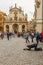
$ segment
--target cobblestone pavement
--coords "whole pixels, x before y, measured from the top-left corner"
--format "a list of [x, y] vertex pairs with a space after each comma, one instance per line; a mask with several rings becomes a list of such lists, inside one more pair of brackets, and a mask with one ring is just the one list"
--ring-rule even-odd
[[[32, 51], [27, 50], [23, 50], [25, 47], [26, 49], [25, 40], [26, 39], [20, 38], [19, 38], [15, 37], [17, 38], [12, 38], [8, 41], [6, 38], [2, 40], [0, 40], [0, 65], [43, 65], [43, 51], [38, 51], [30, 50]], [[43, 48], [43, 43], [40, 43], [39, 46]]]

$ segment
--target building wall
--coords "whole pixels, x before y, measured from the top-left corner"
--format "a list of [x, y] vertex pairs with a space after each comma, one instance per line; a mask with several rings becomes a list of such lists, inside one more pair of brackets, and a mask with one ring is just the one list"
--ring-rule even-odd
[[[10, 32], [14, 32], [13, 28], [13, 24], [16, 24], [14, 23], [4, 23], [4, 32], [8, 32], [6, 30], [6, 26], [7, 24], [9, 26], [9, 30]], [[19, 24], [21, 23], [17, 23], [18, 27], [18, 32], [22, 32], [22, 25], [25, 25], [25, 32], [27, 32], [27, 27], [26, 23], [21, 24], [23, 23]]]
[[5, 13], [4, 13], [0, 11], [0, 32], [4, 32], [4, 19]]
[[37, 23], [36, 27], [36, 31], [41, 33], [42, 31], [42, 21], [41, 23]]
[[[39, 8], [37, 8], [37, 15], [36, 19], [42, 19], [42, 0], [39, 0], [40, 4]], [[42, 21], [37, 21], [40, 22]]]
[[42, 32], [42, 0], [38, 0], [40, 1], [40, 7], [38, 9], [36, 6], [37, 11], [36, 22], [37, 23], [36, 27], [36, 31], [41, 32]]
[[[27, 29], [27, 21], [28, 23], [27, 18], [27, 14], [23, 14], [25, 13], [20, 9], [16, 7], [12, 8], [9, 10], [9, 12], [8, 16], [7, 16], [5, 21], [4, 24], [4, 32], [6, 32], [6, 25], [9, 25], [9, 32], [14, 32], [13, 25], [13, 24], [17, 24], [16, 28], [18, 26], [17, 32], [22, 32], [22, 27], [24, 24], [25, 28], [26, 29], [24, 29], [26, 33]], [[15, 17], [17, 17], [17, 20], [15, 20]]]
[[[27, 19], [27, 14], [23, 14], [25, 13], [20, 9], [16, 7], [13, 8], [9, 10], [9, 14], [6, 16], [4, 16], [5, 20], [3, 18], [3, 20], [2, 24], [4, 21], [3, 30], [6, 34], [7, 31], [12, 32], [14, 32], [13, 25], [16, 24], [17, 24], [16, 28], [18, 25], [17, 32], [21, 32], [25, 31], [26, 32], [30, 30], [31, 28], [32, 30], [32, 22], [30, 25], [30, 21], [29, 23]], [[16, 21], [14, 17], [17, 16], [17, 19]], [[10, 28], [5, 28], [8, 26]], [[25, 26], [24, 27], [24, 28], [21, 27]], [[17, 12], [17, 15], [16, 14]]]

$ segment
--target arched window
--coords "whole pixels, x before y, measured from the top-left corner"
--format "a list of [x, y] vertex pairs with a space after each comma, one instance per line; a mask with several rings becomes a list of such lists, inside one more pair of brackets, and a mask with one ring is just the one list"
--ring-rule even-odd
[[6, 25], [6, 31], [9, 32], [9, 25]]
[[22, 32], [25, 32], [25, 25], [22, 25]]
[[18, 24], [13, 24], [13, 30], [16, 34], [18, 31]]
[[25, 27], [25, 25], [22, 25], [23, 30]]
[[6, 25], [6, 28], [9, 29], [9, 25]]

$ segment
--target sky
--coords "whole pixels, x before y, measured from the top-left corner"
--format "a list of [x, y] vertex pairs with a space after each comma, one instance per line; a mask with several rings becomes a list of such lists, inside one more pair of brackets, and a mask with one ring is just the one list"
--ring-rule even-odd
[[6, 13], [7, 15], [9, 13], [9, 9], [11, 6], [14, 7], [16, 2], [17, 6], [17, 7], [21, 7], [24, 12], [24, 14], [27, 13], [28, 15], [28, 20], [31, 20], [33, 18], [34, 10], [35, 6], [34, 8], [35, 0], [0, 0], [0, 11], [2, 11]]

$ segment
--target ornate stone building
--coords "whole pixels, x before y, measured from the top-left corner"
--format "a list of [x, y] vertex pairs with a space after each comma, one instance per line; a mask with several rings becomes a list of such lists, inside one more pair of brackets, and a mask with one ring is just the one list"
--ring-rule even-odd
[[24, 32], [28, 31], [28, 23], [27, 18], [27, 14], [24, 15], [23, 11], [22, 11], [21, 7], [17, 8], [16, 3], [14, 8], [10, 8], [8, 16], [7, 16], [5, 21], [4, 24], [4, 32], [8, 32], [6, 31], [13, 32], [21, 32], [26, 31]]
[[21, 8], [22, 7], [17, 8], [16, 3], [14, 8], [10, 8], [9, 13], [5, 19], [4, 26], [4, 32], [8, 32], [6, 31], [13, 32], [25, 32], [23, 31], [27, 32], [28, 30], [28, 23], [27, 18], [27, 14], [24, 14], [24, 13]]
[[4, 32], [4, 23], [6, 14], [0, 11], [0, 32]]

